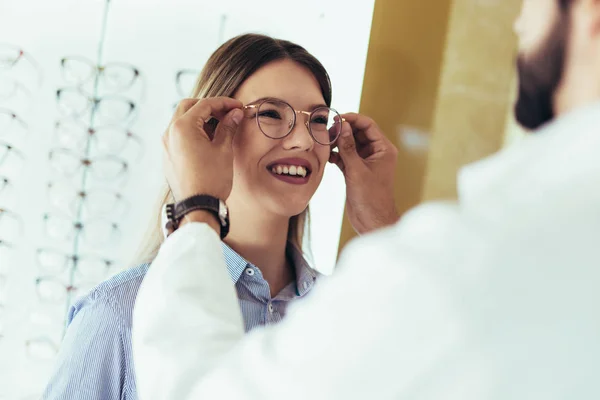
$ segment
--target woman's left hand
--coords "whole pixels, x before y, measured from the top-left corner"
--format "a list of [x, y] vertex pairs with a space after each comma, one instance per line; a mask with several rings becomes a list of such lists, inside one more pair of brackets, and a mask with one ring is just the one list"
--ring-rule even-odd
[[398, 150], [385, 136], [373, 120], [365, 116], [354, 113], [341, 115], [345, 120], [342, 128], [342, 132], [337, 142], [339, 152], [331, 152], [329, 161], [337, 165], [344, 175], [346, 183], [346, 207], [351, 224], [357, 233], [362, 234], [393, 224], [398, 220], [398, 214], [395, 206], [394, 195], [395, 173]]

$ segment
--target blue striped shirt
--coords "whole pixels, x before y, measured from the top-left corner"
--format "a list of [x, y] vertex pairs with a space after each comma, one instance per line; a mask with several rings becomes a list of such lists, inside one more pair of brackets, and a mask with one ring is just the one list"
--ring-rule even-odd
[[[144, 264], [119, 274], [100, 284], [71, 307], [68, 317], [68, 329], [62, 343], [54, 372], [43, 396], [46, 400], [137, 400], [137, 395], [132, 353], [131, 330], [133, 310], [138, 290], [150, 264]], [[223, 242], [223, 250], [228, 270], [236, 288], [247, 332], [257, 326], [275, 323], [283, 318], [289, 302], [303, 296], [313, 287], [318, 275], [308, 264], [300, 251], [290, 244], [287, 253], [296, 270], [296, 279], [275, 297], [271, 298], [269, 285], [263, 278], [260, 269], [249, 263]]]

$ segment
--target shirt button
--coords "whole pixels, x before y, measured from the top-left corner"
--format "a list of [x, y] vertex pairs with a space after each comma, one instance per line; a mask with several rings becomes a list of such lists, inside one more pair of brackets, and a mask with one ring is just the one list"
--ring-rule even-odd
[[245, 273], [249, 276], [253, 276], [255, 273], [255, 271], [250, 267], [249, 267], [245, 269]]
[[304, 281], [303, 284], [303, 288], [306, 290], [308, 287], [308, 282]]
[[268, 305], [268, 309], [271, 314], [274, 312], [274, 307], [272, 303], [269, 303]]

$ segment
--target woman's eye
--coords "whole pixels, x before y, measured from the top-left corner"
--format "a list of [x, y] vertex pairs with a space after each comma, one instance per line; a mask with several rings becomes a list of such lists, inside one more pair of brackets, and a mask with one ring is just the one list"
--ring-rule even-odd
[[325, 126], [328, 122], [328, 118], [327, 118], [323, 116], [317, 116], [313, 118], [311, 122], [313, 123], [320, 124], [325, 124]]
[[257, 115], [262, 118], [266, 118], [281, 119], [280, 113], [274, 110], [265, 110], [267, 111], [262, 111]]

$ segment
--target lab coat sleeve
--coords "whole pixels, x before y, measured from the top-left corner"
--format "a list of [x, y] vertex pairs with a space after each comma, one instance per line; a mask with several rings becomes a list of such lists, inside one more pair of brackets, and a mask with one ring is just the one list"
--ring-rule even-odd
[[133, 322], [133, 349], [138, 391], [141, 399], [189, 399], [189, 391], [199, 376], [203, 376], [244, 334], [243, 322], [234, 288], [226, 268], [219, 237], [207, 224], [191, 223], [174, 232], [164, 243], [144, 279], [137, 296]]
[[[235, 294], [225, 268], [216, 237], [206, 225], [189, 224], [168, 239], [148, 274], [138, 296], [134, 321], [134, 353], [141, 399], [324, 399], [390, 399], [443, 356], [457, 339], [460, 328], [445, 291], [421, 267], [425, 259], [441, 265], [448, 261], [443, 253], [438, 260], [430, 256], [431, 246], [415, 247], [411, 243], [444, 243], [442, 238], [429, 237], [423, 242], [418, 229], [413, 230], [405, 223], [406, 228], [394, 227], [362, 238], [349, 245], [343, 253], [334, 276], [318, 285], [308, 297], [290, 308], [287, 316], [280, 324], [255, 330], [242, 340], [242, 325]], [[431, 220], [436, 222], [437, 232], [443, 232], [445, 211]], [[426, 219], [411, 225], [428, 224]]]

